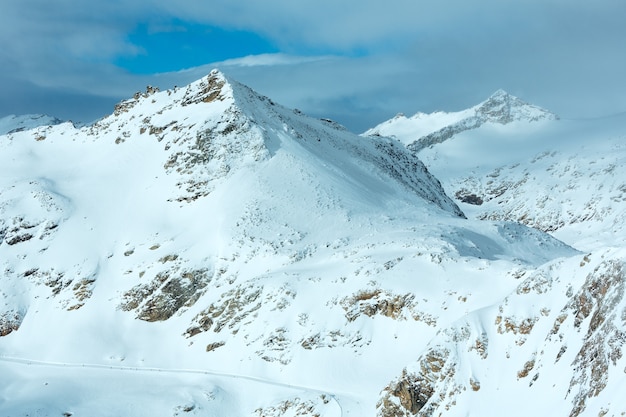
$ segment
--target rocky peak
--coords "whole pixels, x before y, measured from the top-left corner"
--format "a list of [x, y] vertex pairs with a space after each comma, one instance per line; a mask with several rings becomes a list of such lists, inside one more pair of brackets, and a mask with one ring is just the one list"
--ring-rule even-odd
[[545, 120], [559, 120], [558, 116], [542, 108], [527, 103], [503, 90], [499, 89], [486, 100], [476, 106], [465, 111], [456, 113], [455, 121], [429, 133], [413, 139], [403, 139], [408, 148], [415, 152], [419, 152], [423, 149], [438, 143], [441, 143], [463, 132], [476, 129], [487, 123], [494, 123], [504, 125], [514, 122], [535, 122]]
[[499, 89], [486, 100], [475, 108], [476, 117], [477, 116], [485, 121], [506, 124], [516, 121], [536, 121], [545, 119], [550, 120], [559, 118], [554, 114], [537, 106], [531, 105], [501, 89]]
[[499, 89], [483, 102], [473, 107], [457, 112], [445, 112], [439, 111], [427, 114], [419, 112], [408, 118], [401, 113], [363, 133], [363, 136], [381, 136], [392, 137], [398, 140], [414, 152], [418, 152], [425, 148], [445, 141], [460, 133], [470, 130], [478, 129], [483, 125], [489, 123], [505, 125], [514, 122], [536, 122], [544, 120], [559, 120], [558, 116], [540, 107], [527, 103], [503, 90]]
[[[144, 112], [148, 110], [159, 114], [176, 106], [188, 106], [193, 104], [210, 103], [217, 101], [224, 101], [228, 98], [232, 98], [232, 90], [224, 75], [217, 70], [213, 70], [206, 76], [182, 88], [175, 87], [161, 92], [159, 87], [148, 85], [145, 92], [136, 92], [132, 98], [122, 101], [115, 106], [112, 116], [120, 116], [125, 113], [131, 113]], [[135, 111], [130, 111], [139, 105], [141, 106]], [[105, 120], [111, 117], [111, 116], [102, 119]]]

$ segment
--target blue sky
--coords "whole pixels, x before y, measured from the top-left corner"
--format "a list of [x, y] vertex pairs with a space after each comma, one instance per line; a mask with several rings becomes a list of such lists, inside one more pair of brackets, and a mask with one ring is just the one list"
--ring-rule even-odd
[[138, 47], [137, 53], [122, 55], [113, 60], [114, 64], [132, 73], [139, 74], [151, 74], [175, 71], [244, 56], [279, 52], [278, 48], [269, 40], [251, 31], [221, 28], [217, 26], [186, 22], [178, 19], [166, 24], [156, 25], [141, 23], [128, 34], [127, 38], [129, 42]]
[[568, 118], [601, 116], [626, 111], [626, 54], [622, 53], [626, 39], [626, 3], [621, 0], [600, 0], [593, 2], [578, 0], [528, 0], [513, 2], [490, 0], [387, 0], [383, 2], [375, 0], [302, 0], [295, 2], [284, 0], [214, 0], [210, 2], [150, 0], [3, 0], [0, 23], [0, 117], [7, 114], [44, 113], [77, 121], [90, 121], [110, 113], [114, 104], [151, 84], [163, 88], [190, 83], [215, 67], [277, 101], [315, 116], [333, 118], [354, 131], [362, 131], [400, 112], [411, 114], [418, 111], [459, 110], [477, 104], [499, 88]]

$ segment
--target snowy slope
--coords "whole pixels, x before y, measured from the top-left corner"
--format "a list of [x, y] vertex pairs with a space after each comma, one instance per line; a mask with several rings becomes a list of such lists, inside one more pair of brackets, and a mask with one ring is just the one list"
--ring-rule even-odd
[[[552, 114], [499, 91], [484, 103], [463, 112], [450, 114], [446, 117], [432, 116], [451, 123], [433, 132], [425, 133], [431, 124], [416, 119], [411, 122], [412, 130], [391, 120], [370, 131], [397, 138], [418, 155], [469, 217], [481, 219], [517, 221], [548, 232], [582, 250], [589, 250], [607, 245], [620, 246], [624, 245], [626, 210], [624, 199], [626, 188], [626, 149], [623, 144], [626, 137], [626, 114], [620, 114], [610, 117], [582, 120], [561, 120]], [[462, 118], [457, 115], [470, 114], [501, 114], [505, 117], [488, 120], [481, 116], [482, 123], [467, 122], [473, 118]], [[421, 130], [424, 135], [416, 139], [411, 132]]]
[[[520, 278], [551, 270], [558, 281], [584, 260], [582, 253], [540, 231], [513, 222], [468, 220], [416, 157], [393, 139], [360, 137], [327, 120], [317, 120], [281, 106], [215, 71], [187, 87], [161, 92], [153, 88], [119, 104], [112, 115], [79, 130], [69, 122], [0, 136], [0, 410], [7, 415], [84, 415], [170, 416], [179, 415], [280, 416], [389, 415], [390, 407], [377, 407], [389, 383], [441, 338], [441, 331], [502, 304], [520, 286]], [[564, 299], [555, 295], [544, 302], [558, 306]]]
[[464, 132], [443, 143], [421, 151], [419, 155], [431, 170], [443, 183], [448, 193], [454, 197], [468, 215], [474, 218], [517, 221], [548, 232], [582, 250], [592, 250], [606, 245], [623, 246], [625, 242], [626, 197], [626, 115], [618, 115], [613, 117], [591, 120], [562, 120], [531, 124], [521, 122], [512, 124], [509, 128], [492, 125], [470, 132]]
[[555, 263], [531, 273], [521, 274], [519, 287], [500, 303], [469, 314], [438, 334], [419, 358], [386, 387], [378, 407], [384, 416], [433, 415], [458, 416], [472, 415], [495, 416], [504, 412], [510, 416], [545, 415], [573, 416], [623, 415], [626, 411], [626, 404], [623, 399], [626, 360], [623, 356], [626, 333], [624, 286], [626, 281], [625, 250], [604, 250], [595, 254]]
[[[386, 128], [380, 133], [400, 139], [421, 158], [469, 218], [517, 221], [550, 233], [576, 248], [587, 251], [586, 255], [546, 264], [533, 272], [520, 270], [515, 276], [520, 280], [518, 287], [500, 302], [472, 312], [438, 333], [426, 349], [385, 388], [377, 406], [381, 416], [436, 415], [452, 416], [479, 415], [527, 415], [624, 415], [626, 407], [621, 394], [625, 382], [623, 352], [626, 324], [624, 293], [626, 253], [624, 249], [626, 232], [626, 118], [624, 114], [595, 120], [560, 120], [546, 112], [546, 117], [538, 117], [532, 106], [509, 114], [506, 124], [496, 120], [475, 123], [455, 115], [473, 113], [482, 104], [467, 111], [446, 116], [450, 123], [436, 130], [416, 119], [409, 125], [400, 125], [391, 120], [380, 125]], [[421, 137], [412, 136], [413, 132], [421, 132]]]

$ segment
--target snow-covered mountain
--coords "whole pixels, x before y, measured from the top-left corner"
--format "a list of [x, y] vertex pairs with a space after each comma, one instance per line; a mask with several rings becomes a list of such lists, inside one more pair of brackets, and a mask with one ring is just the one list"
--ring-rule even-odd
[[[317, 120], [281, 106], [216, 71], [188, 86], [162, 92], [152, 87], [117, 105], [113, 114], [86, 128], [66, 123], [0, 135], [0, 410], [4, 415], [247, 416], [394, 416], [413, 415], [522, 414], [524, 409], [504, 399], [518, 394], [537, 409], [594, 416], [604, 406], [617, 415], [626, 402], [610, 394], [621, 386], [623, 317], [623, 248], [583, 253], [539, 230], [513, 222], [468, 219], [414, 153], [393, 138], [356, 136], [330, 120]], [[565, 347], [562, 361], [550, 362], [552, 350]], [[606, 346], [592, 347], [594, 339], [607, 337]], [[528, 368], [533, 385], [517, 372]], [[555, 406], [548, 392], [563, 396]], [[599, 367], [589, 361], [606, 357]], [[488, 404], [481, 413], [475, 404]]]
[[[443, 184], [446, 190], [471, 218], [517, 221], [548, 232], [582, 250], [589, 250], [607, 245], [621, 246], [625, 245], [626, 191], [626, 113], [598, 119], [576, 120], [561, 120], [546, 111], [534, 111], [535, 107], [514, 99], [520, 105], [508, 107], [523, 109], [510, 113], [505, 124], [498, 120], [487, 121], [470, 129], [457, 129], [467, 118], [461, 120], [416, 139], [411, 139], [407, 125], [398, 127], [394, 134], [394, 119], [382, 124], [385, 134], [397, 138], [424, 161], [428, 168]], [[472, 113], [483, 107], [498, 108], [511, 100], [505, 99], [500, 105], [494, 104], [497, 97], [507, 97], [498, 93], [484, 103], [469, 110], [451, 115]], [[413, 131], [420, 131], [421, 119], [412, 119]], [[449, 132], [434, 141], [430, 139], [442, 132]], [[445, 116], [433, 114], [429, 116], [443, 120]]]
[[56, 125], [62, 123], [62, 121], [54, 117], [37, 114], [30, 114], [28, 115], [11, 115], [0, 118], [0, 134], [14, 133], [17, 132], [32, 129], [41, 126]]
[[460, 133], [477, 129], [486, 124], [494, 124], [505, 125], [515, 122], [533, 122], [545, 120], [557, 120], [558, 116], [548, 111], [525, 102], [518, 98], [509, 94], [503, 90], [498, 90], [485, 101], [467, 110], [449, 113], [440, 111], [428, 114], [424, 113], [418, 113], [408, 119], [401, 114], [366, 131], [363, 136], [387, 136], [396, 138], [403, 143], [410, 149], [416, 152], [434, 144], [441, 143]]
[[[626, 409], [618, 394], [625, 381], [622, 354], [626, 336], [624, 251], [626, 211], [626, 114], [592, 120], [563, 120], [529, 105], [508, 106], [504, 94], [498, 93], [484, 103], [464, 112], [423, 115], [399, 122], [397, 117], [367, 132], [395, 137], [419, 156], [470, 218], [517, 221], [550, 233], [576, 248], [589, 252], [581, 260], [576, 258], [550, 263], [530, 273], [522, 272], [518, 288], [499, 303], [473, 312], [442, 331], [430, 342], [429, 347], [388, 386], [382, 400], [388, 415], [466, 415], [467, 410], [478, 415], [493, 415], [506, 409], [506, 415], [623, 415]], [[491, 108], [524, 109], [504, 113], [507, 117], [468, 123], [487, 102]], [[433, 128], [433, 119], [442, 122]]]

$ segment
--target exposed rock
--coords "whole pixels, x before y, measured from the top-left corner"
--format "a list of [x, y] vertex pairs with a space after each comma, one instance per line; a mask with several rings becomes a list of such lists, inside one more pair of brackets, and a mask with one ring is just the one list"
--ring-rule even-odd
[[411, 150], [417, 153], [423, 149], [445, 141], [462, 132], [478, 128], [484, 124], [489, 122], [503, 125], [522, 120], [530, 122], [535, 122], [541, 120], [553, 120], [558, 119], [558, 116], [548, 111], [527, 103], [509, 94], [502, 90], [499, 90], [481, 104], [474, 108], [474, 114], [461, 120], [415, 140], [406, 146]]
[[381, 140], [375, 142], [376, 148], [383, 151], [376, 154], [374, 161], [377, 165], [382, 167], [394, 178], [404, 185], [411, 191], [447, 211], [451, 212], [459, 217], [465, 218], [465, 216], [459, 207], [448, 197], [440, 183], [428, 170], [421, 160], [414, 156], [406, 153], [403, 146], [399, 143], [395, 141]]
[[83, 306], [85, 301], [91, 297], [93, 292], [93, 288], [96, 281], [95, 277], [91, 277], [89, 278], [81, 279], [74, 285], [72, 289], [74, 293], [75, 298], [78, 302], [69, 307], [68, 306], [68, 310], [76, 310]]
[[[409, 293], [401, 295], [378, 289], [371, 290], [362, 290], [350, 297], [346, 297], [340, 301], [340, 304], [345, 311], [345, 315], [348, 321], [353, 321], [362, 315], [372, 317], [380, 315], [397, 320], [406, 320], [410, 318], [416, 321], [421, 321], [430, 326], [436, 326], [437, 320], [433, 315], [417, 309], [417, 302], [414, 295]], [[389, 269], [393, 263], [389, 262], [383, 265], [385, 269]]]
[[472, 378], [471, 377], [469, 382], [471, 387], [473, 391], [479, 391], [481, 386], [480, 382]]
[[218, 72], [213, 71], [204, 79], [200, 82], [200, 91], [192, 93], [188, 90], [181, 104], [185, 106], [202, 102], [207, 103], [217, 100], [223, 100], [222, 89], [225, 84], [225, 80], [220, 76]]
[[206, 352], [210, 352], [216, 349], [225, 345], [225, 342], [223, 341], [219, 341], [221, 342], [216, 342], [208, 344], [206, 347]]
[[353, 321], [361, 315], [372, 317], [378, 314], [395, 319], [406, 319], [406, 312], [412, 310], [415, 304], [414, 302], [415, 296], [411, 294], [399, 295], [395, 295], [379, 289], [373, 290], [363, 290], [352, 296], [344, 298], [340, 303], [346, 312], [346, 317], [349, 321]]
[[475, 110], [477, 116], [485, 120], [501, 124], [507, 124], [517, 120], [521, 120], [533, 122], [541, 120], [551, 120], [558, 119], [558, 116], [548, 111], [527, 103], [516, 97], [509, 94], [503, 90], [498, 90]]
[[314, 399], [303, 399], [296, 397], [286, 400], [280, 401], [278, 404], [262, 408], [256, 409], [254, 413], [260, 417], [279, 417], [283, 416], [304, 417], [320, 417], [327, 414], [323, 412], [323, 410], [325, 405], [329, 403], [329, 399], [325, 394]]
[[264, 349], [257, 351], [256, 354], [260, 356], [264, 360], [268, 362], [273, 362], [277, 361], [284, 365], [288, 364], [291, 360], [291, 353], [289, 349], [291, 342], [287, 335], [288, 331], [286, 328], [276, 328], [263, 342]]
[[383, 395], [377, 406], [379, 417], [407, 417], [415, 415], [424, 416], [430, 416], [438, 405], [438, 401], [445, 397], [435, 395], [454, 375], [454, 363], [448, 363], [451, 353], [446, 349], [430, 349], [418, 362], [419, 370], [410, 372], [405, 369], [398, 380], [388, 385], [383, 391]]
[[262, 288], [240, 286], [221, 295], [220, 300], [212, 304], [201, 312], [193, 319], [192, 324], [185, 333], [185, 337], [190, 337], [202, 332], [208, 331], [212, 329], [215, 333], [220, 333], [226, 326], [235, 333], [240, 322], [260, 309], [262, 305], [260, 298], [262, 292]]
[[568, 394], [574, 393], [574, 406], [569, 417], [575, 417], [581, 414], [586, 408], [586, 400], [599, 395], [607, 385], [609, 375], [611, 370], [623, 356], [623, 348], [626, 343], [626, 303], [624, 298], [626, 282], [626, 269], [623, 262], [609, 260], [602, 263], [590, 274], [580, 291], [574, 296], [566, 307], [574, 315], [574, 327], [582, 331], [583, 323], [589, 323], [582, 347], [578, 352], [573, 363], [574, 369], [574, 374], [571, 380]]
[[502, 333], [509, 332], [515, 334], [519, 334], [526, 335], [530, 333], [538, 319], [536, 317], [532, 317], [521, 319], [514, 317], [507, 317], [497, 316], [495, 322], [497, 329], [498, 333]]
[[[172, 151], [164, 166], [166, 172], [181, 174], [182, 180], [177, 184], [185, 192], [175, 200], [190, 202], [207, 195], [212, 191], [215, 183], [227, 176], [233, 169], [242, 164], [265, 159], [270, 155], [265, 145], [264, 136], [261, 130], [255, 129], [249, 120], [236, 109], [232, 108], [224, 112], [223, 116], [215, 126], [211, 126], [197, 132], [195, 138], [183, 138]], [[184, 143], [184, 149], [179, 150]]]
[[485, 122], [481, 117], [475, 116], [463, 120], [422, 137], [407, 145], [407, 148], [415, 153], [417, 153], [426, 148], [445, 141], [462, 132], [480, 127]]
[[455, 193], [455, 197], [460, 201], [467, 204], [478, 205], [482, 205], [484, 201], [481, 197], [475, 194], [463, 189], [464, 190], [460, 190]]
[[11, 333], [18, 330], [23, 320], [25, 314], [22, 311], [13, 310], [0, 313], [0, 337], [6, 336]]
[[533, 369], [535, 365], [535, 360], [533, 359], [526, 362], [523, 367], [522, 370], [519, 371], [517, 375], [518, 379], [527, 377], [528, 375]]
[[355, 349], [370, 344], [371, 341], [364, 339], [362, 334], [358, 332], [351, 334], [342, 332], [338, 330], [333, 330], [314, 334], [301, 339], [299, 343], [301, 347], [307, 350], [320, 349], [318, 348], [350, 347]]
[[208, 269], [181, 269], [177, 264], [169, 269], [158, 273], [150, 283], [137, 285], [125, 293], [120, 308], [125, 311], [138, 310], [137, 318], [150, 322], [167, 320], [184, 307], [191, 307], [202, 294], [205, 288], [211, 280]]

